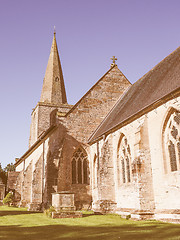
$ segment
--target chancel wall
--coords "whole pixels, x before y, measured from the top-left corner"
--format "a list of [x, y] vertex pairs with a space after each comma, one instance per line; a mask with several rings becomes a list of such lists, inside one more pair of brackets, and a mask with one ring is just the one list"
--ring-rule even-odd
[[[180, 116], [179, 112], [180, 100], [180, 96], [165, 103], [150, 111], [124, 126], [103, 136], [103, 138], [91, 145], [91, 157], [92, 167], [91, 172], [94, 173], [92, 184], [92, 188], [93, 204], [94, 210], [99, 209], [99, 200], [110, 200], [108, 186], [114, 190], [115, 196], [110, 199], [115, 201], [116, 207], [113, 211], [123, 215], [131, 214], [135, 218], [155, 218], [159, 219], [168, 218], [173, 218], [178, 217], [172, 214], [179, 213], [180, 205], [177, 200], [180, 194], [179, 190], [180, 186], [180, 175], [178, 170], [179, 166], [179, 152]], [[177, 163], [173, 163], [170, 157], [170, 147], [167, 146], [167, 137], [163, 135], [168, 131], [176, 139], [175, 156]], [[110, 161], [113, 168], [113, 179], [106, 182], [106, 188], [104, 188], [101, 178], [103, 167], [105, 170]], [[100, 166], [96, 167], [94, 163], [94, 156], [99, 159]], [[102, 156], [102, 152], [108, 152], [103, 163], [101, 160]], [[101, 193], [101, 189], [103, 189], [103, 193], [106, 198], [102, 198]], [[93, 188], [94, 182], [97, 182], [97, 188]], [[95, 169], [97, 169], [97, 174], [95, 175]], [[170, 130], [165, 129], [170, 126]], [[167, 126], [167, 123], [173, 125]]]

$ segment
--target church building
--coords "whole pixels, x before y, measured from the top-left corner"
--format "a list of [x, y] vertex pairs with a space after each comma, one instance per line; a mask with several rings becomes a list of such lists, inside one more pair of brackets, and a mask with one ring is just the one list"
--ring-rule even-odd
[[9, 188], [14, 189], [16, 202], [20, 206], [27, 206], [29, 210], [39, 210], [52, 206], [52, 194], [67, 192], [74, 194], [74, 201], [76, 209], [88, 208], [90, 205], [95, 212], [113, 212], [125, 216], [130, 216], [135, 219], [163, 219], [171, 221], [176, 221], [180, 220], [180, 161], [180, 47], [167, 57], [140, 79], [132, 85], [118, 68], [114, 57], [110, 68], [75, 105], [68, 105], [63, 75], [56, 40], [55, 32], [43, 83], [40, 100], [32, 111], [29, 144], [29, 149], [15, 162], [16, 172], [9, 174]]

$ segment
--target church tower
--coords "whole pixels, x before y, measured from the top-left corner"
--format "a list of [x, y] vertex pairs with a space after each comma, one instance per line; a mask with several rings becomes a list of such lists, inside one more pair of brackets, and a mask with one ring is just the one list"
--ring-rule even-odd
[[67, 102], [66, 93], [64, 83], [63, 75], [59, 56], [58, 51], [56, 40], [56, 34], [54, 31], [54, 35], [52, 44], [49, 58], [47, 66], [43, 84], [40, 101], [45, 103], [59, 105], [68, 103]]
[[69, 111], [72, 106], [67, 104], [67, 100], [64, 82], [63, 74], [59, 55], [58, 50], [56, 39], [56, 33], [54, 30], [54, 34], [51, 49], [47, 66], [44, 79], [43, 81], [43, 85], [40, 100], [34, 109], [31, 115], [31, 123], [29, 143], [30, 148], [38, 139], [43, 132], [44, 132], [53, 124], [52, 121], [51, 113], [56, 110], [63, 116]]

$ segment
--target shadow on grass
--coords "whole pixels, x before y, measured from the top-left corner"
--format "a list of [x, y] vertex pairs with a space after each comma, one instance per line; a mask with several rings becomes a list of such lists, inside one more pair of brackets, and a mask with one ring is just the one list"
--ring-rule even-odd
[[0, 211], [0, 216], [14, 215], [18, 215], [27, 214], [37, 213], [38, 212], [28, 211]]
[[[7, 210], [2, 210], [4, 211], [0, 211], [0, 216], [16, 215], [28, 214], [41, 213], [43, 212], [28, 211], [26, 210], [24, 211], [20, 210], [14, 211], [16, 210], [9, 210], [11, 211]], [[82, 215], [84, 216], [82, 217], [87, 217], [97, 215], [103, 215], [100, 213], [86, 213]]]
[[66, 240], [73, 240], [77, 239], [79, 240], [83, 239], [88, 240], [116, 240], [114, 239], [121, 240], [133, 240], [140, 239], [147, 240], [151, 239], [155, 240], [162, 239], [164, 240], [169, 239], [180, 239], [180, 226], [176, 225], [161, 223], [149, 223], [143, 223], [143, 225], [131, 224], [126, 224], [118, 226], [100, 226], [96, 227], [88, 226], [90, 227], [82, 226], [54, 225], [40, 226], [32, 227], [12, 226], [0, 226], [0, 239], [7, 240], [23, 240], [21, 239], [30, 240], [44, 240], [48, 239], [55, 240], [59, 239]]

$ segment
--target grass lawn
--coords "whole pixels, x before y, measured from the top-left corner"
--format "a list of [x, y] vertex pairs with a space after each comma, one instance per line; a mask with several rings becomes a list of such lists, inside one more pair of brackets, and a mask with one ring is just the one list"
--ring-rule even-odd
[[80, 239], [95, 240], [125, 240], [154, 239], [152, 240], [161, 239], [165, 240], [170, 239], [180, 239], [180, 225], [165, 223], [154, 221], [136, 221], [121, 219], [121, 217], [117, 215], [88, 215], [82, 218], [68, 219], [52, 219], [47, 217], [42, 213], [31, 213], [26, 211], [26, 209], [1, 206], [0, 209], [0, 239], [7, 240], [46, 240], [68, 239], [71, 240]]

